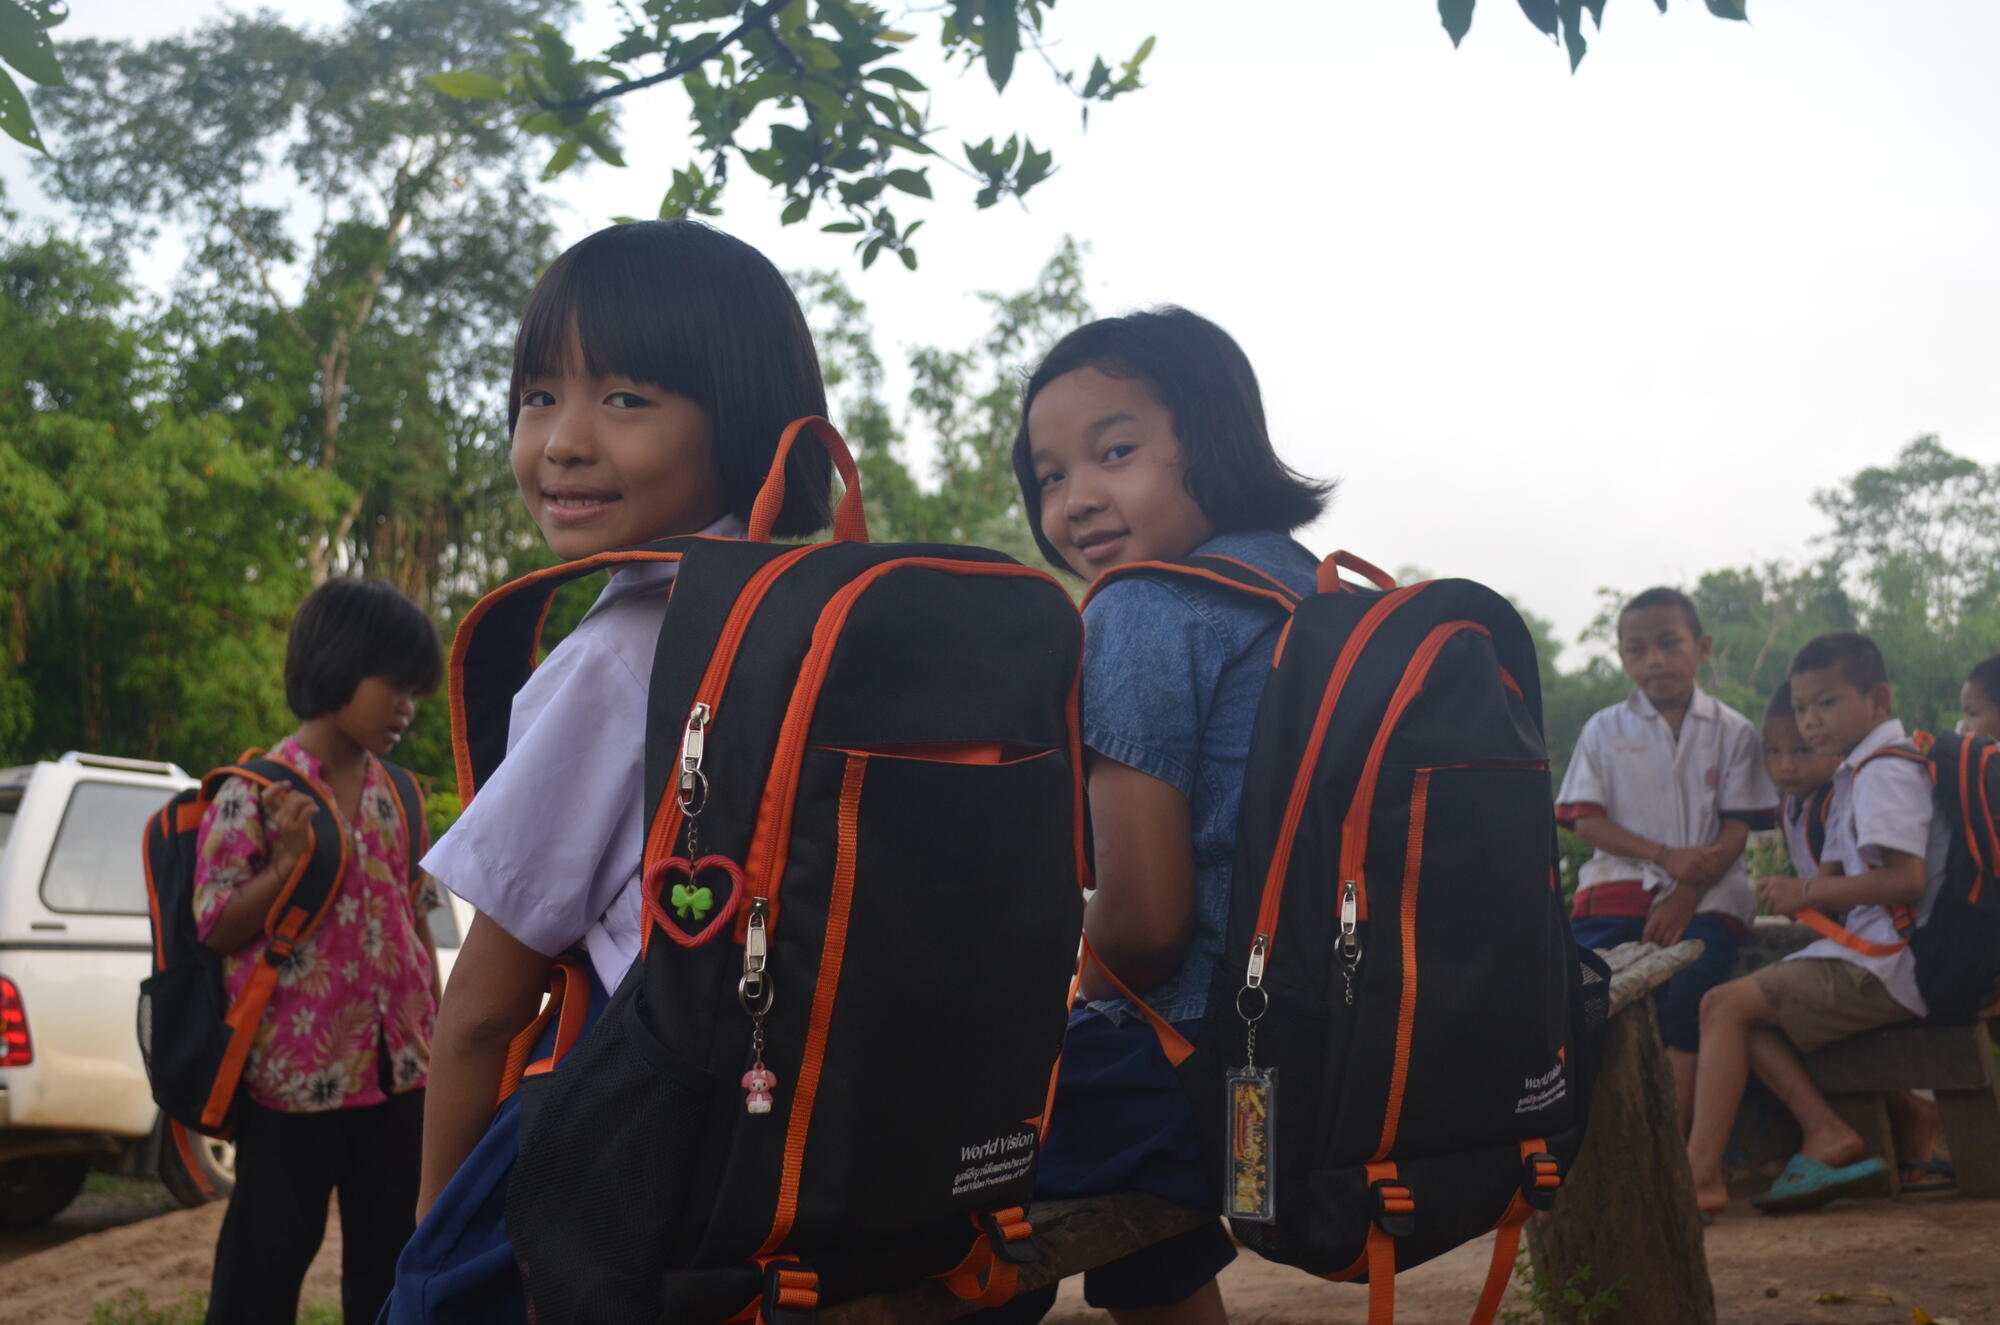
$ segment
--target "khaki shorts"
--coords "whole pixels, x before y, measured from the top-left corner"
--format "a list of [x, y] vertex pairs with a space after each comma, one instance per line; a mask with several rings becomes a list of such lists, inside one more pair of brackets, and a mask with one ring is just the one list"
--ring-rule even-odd
[[1915, 1014], [1897, 1002], [1877, 976], [1857, 964], [1836, 958], [1804, 958], [1777, 962], [1750, 974], [1775, 1014], [1778, 1026], [1804, 1055], [1830, 1043], [1864, 1031], [1913, 1019]]

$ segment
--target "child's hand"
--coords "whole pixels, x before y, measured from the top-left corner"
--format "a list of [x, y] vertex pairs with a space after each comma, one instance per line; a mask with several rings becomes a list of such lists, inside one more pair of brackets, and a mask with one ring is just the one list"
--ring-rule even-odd
[[1647, 918], [1642, 937], [1647, 942], [1668, 946], [1680, 942], [1696, 912], [1699, 897], [1692, 889], [1683, 887], [1674, 890], [1653, 908]]
[[1766, 907], [1773, 913], [1790, 916], [1807, 906], [1807, 881], [1790, 876], [1776, 875], [1758, 879], [1756, 885]]
[[1670, 877], [1679, 882], [1702, 886], [1712, 881], [1704, 875], [1710, 863], [1710, 854], [1705, 848], [1687, 847], [1667, 848], [1661, 856], [1660, 865]]
[[263, 809], [271, 838], [271, 867], [281, 878], [288, 878], [312, 845], [310, 826], [317, 810], [310, 797], [296, 793], [290, 785], [280, 782], [268, 786], [262, 794]]

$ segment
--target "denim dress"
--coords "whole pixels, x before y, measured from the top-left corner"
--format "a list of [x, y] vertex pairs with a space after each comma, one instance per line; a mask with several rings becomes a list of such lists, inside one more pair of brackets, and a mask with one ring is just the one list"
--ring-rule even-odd
[[[1137, 577], [1117, 580], [1092, 599], [1084, 615], [1086, 638], [1083, 689], [1083, 741], [1100, 758], [1114, 760], [1172, 785], [1188, 798], [1196, 881], [1194, 933], [1179, 971], [1143, 995], [1156, 1011], [1192, 1039], [1197, 1035], [1226, 931], [1244, 773], [1254, 721], [1285, 615], [1270, 603], [1192, 578]], [[1056, 1200], [1137, 1188], [1192, 1206], [1217, 1207], [1222, 1176], [1204, 1169], [1191, 1104], [1148, 1022], [1124, 999], [1079, 1005], [1072, 1014], [1049, 1130], [1038, 1167], [1037, 1196]], [[1218, 1226], [1212, 1226], [1213, 1255], [1167, 1243], [1170, 1255], [1147, 1267], [1105, 1267], [1085, 1290], [1092, 1304], [1113, 1308], [1167, 1305], [1204, 1284], [1234, 1254]], [[1306, 595], [1315, 589], [1316, 559], [1284, 533], [1260, 531], [1216, 536], [1195, 551], [1243, 560]], [[1149, 1287], [1139, 1300], [1109, 1283], [1114, 1277]], [[1170, 1286], [1158, 1281], [1169, 1270], [1181, 1282]]]

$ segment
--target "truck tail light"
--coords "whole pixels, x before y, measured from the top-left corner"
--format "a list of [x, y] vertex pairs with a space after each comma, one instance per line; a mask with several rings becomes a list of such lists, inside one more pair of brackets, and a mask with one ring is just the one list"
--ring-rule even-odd
[[33, 1052], [25, 1012], [18, 988], [14, 982], [4, 977], [0, 977], [0, 1068], [25, 1067], [33, 1062]]

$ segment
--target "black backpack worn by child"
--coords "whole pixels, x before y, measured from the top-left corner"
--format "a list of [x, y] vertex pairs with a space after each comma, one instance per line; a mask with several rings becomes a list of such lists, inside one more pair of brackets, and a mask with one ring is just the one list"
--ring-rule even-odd
[[[300, 771], [253, 750], [174, 797], [144, 828], [143, 849], [155, 964], [155, 972], [139, 985], [138, 1038], [155, 1101], [175, 1126], [223, 1138], [233, 1134], [242, 1073], [273, 988], [296, 947], [308, 938], [334, 903], [348, 862], [348, 832], [328, 793]], [[264, 919], [262, 958], [248, 985], [232, 1003], [226, 994], [222, 955], [208, 949], [197, 937], [193, 901], [199, 825], [222, 784], [230, 777], [241, 777], [261, 790], [282, 782], [312, 801], [316, 811], [310, 826], [311, 845], [274, 899]], [[392, 785], [408, 849], [410, 897], [414, 905], [425, 838], [422, 795], [410, 773], [381, 760]]]
[[1909, 948], [1916, 963], [1916, 982], [1932, 1021], [1969, 1022], [2000, 1003], [2000, 744], [1988, 737], [1963, 734], [1932, 735], [1914, 732], [1911, 744], [1886, 747], [1862, 759], [1854, 776], [1876, 759], [1897, 758], [1921, 764], [1934, 785], [1934, 811], [1950, 825], [1950, 843], [1945, 878], [1928, 921], [1918, 926], [1914, 907], [1894, 908], [1904, 939], [1891, 945], [1860, 939], [1816, 909], [1801, 910], [1795, 917], [1822, 935], [1865, 955], [1884, 956]]
[[[1304, 599], [1256, 569], [1223, 557], [1123, 566], [1106, 575], [1193, 576], [1263, 599], [1289, 615], [1258, 710], [1247, 763], [1228, 933], [1198, 1048], [1146, 1010], [1184, 1078], [1225, 1188], [1225, 1208], [1238, 1239], [1261, 1255], [1331, 1279], [1368, 1281], [1371, 1323], [1391, 1318], [1394, 1274], [1497, 1227], [1502, 1234], [1475, 1321], [1491, 1320], [1512, 1269], [1521, 1225], [1534, 1209], [1548, 1209], [1581, 1141], [1594, 1028], [1603, 1021], [1608, 985], [1602, 963], [1573, 944], [1559, 887], [1554, 816], [1533, 640], [1514, 609], [1493, 591], [1459, 579], [1400, 587], [1363, 561], [1337, 552], [1321, 566], [1318, 593]], [[1368, 575], [1379, 587], [1357, 589], [1338, 576], [1343, 566]]]
[[[1082, 629], [1069, 595], [1049, 576], [987, 549], [868, 543], [852, 461], [830, 424], [811, 418], [787, 429], [745, 541], [691, 535], [609, 552], [529, 576], [489, 595], [464, 619], [450, 663], [461, 786], [469, 797], [504, 758], [511, 701], [531, 673], [544, 609], [560, 584], [604, 567], [678, 560], [649, 688], [642, 954], [558, 1071], [528, 1066], [506, 1224], [538, 1323], [805, 1320], [819, 1304], [937, 1276], [964, 1299], [1004, 1302], [1031, 1247], [1024, 1213], [1061, 1047], [1081, 923], [1082, 767], [1077, 711]], [[784, 458], [794, 441], [827, 446], [846, 484], [832, 541], [788, 548], [764, 542], [783, 495]]]

